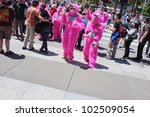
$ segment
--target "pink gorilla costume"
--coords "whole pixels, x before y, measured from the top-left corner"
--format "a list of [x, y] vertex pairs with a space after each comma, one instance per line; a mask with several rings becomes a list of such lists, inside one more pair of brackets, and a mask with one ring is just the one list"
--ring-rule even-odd
[[62, 16], [62, 22], [65, 26], [65, 28], [62, 41], [63, 51], [63, 57], [69, 61], [73, 60], [74, 56], [73, 57], [73, 53], [77, 39], [78, 39], [79, 33], [83, 28], [84, 25], [82, 23], [82, 19], [80, 15], [79, 13], [78, 15], [78, 11], [79, 7], [77, 4], [72, 4], [72, 6], [71, 11], [67, 13]]
[[83, 49], [84, 59], [84, 60], [88, 62], [88, 66], [91, 68], [94, 68], [95, 66], [96, 61], [98, 52], [98, 47], [100, 39], [101, 41], [102, 36], [105, 26], [105, 24], [104, 24], [107, 20], [108, 19], [108, 15], [107, 13], [101, 14], [100, 12], [96, 11], [95, 12], [93, 15], [88, 14], [88, 19], [91, 20], [89, 24], [87, 26], [86, 31], [85, 29], [86, 39], [85, 44]]
[[52, 30], [53, 34], [53, 40], [61, 39], [62, 26], [60, 22], [61, 20], [61, 14], [60, 14], [62, 10], [62, 8], [60, 5], [57, 9], [57, 12], [55, 12], [52, 18], [52, 22], [54, 25]]

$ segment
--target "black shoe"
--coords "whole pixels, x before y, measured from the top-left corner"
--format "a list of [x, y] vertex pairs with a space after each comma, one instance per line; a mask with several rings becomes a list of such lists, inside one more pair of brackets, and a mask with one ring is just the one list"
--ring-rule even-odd
[[2, 49], [0, 52], [0, 54], [4, 54], [4, 50]]
[[28, 49], [29, 51], [33, 51], [34, 49], [34, 47]]
[[9, 52], [5, 52], [6, 57], [7, 56], [12, 55], [15, 53], [11, 51], [7, 51]]
[[39, 51], [41, 52], [45, 52], [44, 51], [41, 47]]
[[123, 55], [123, 59], [128, 59], [130, 57], [124, 56]]
[[137, 62], [141, 62], [141, 58], [140, 60], [138, 57], [134, 57], [136, 58], [133, 58], [133, 61]]
[[28, 49], [26, 47], [22, 47], [23, 51], [24, 50]]

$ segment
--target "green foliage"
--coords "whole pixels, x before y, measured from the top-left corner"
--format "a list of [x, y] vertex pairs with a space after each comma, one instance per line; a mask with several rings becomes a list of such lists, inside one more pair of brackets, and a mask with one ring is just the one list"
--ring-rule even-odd
[[147, 4], [144, 11], [144, 15], [150, 16], [150, 0], [148, 0]]

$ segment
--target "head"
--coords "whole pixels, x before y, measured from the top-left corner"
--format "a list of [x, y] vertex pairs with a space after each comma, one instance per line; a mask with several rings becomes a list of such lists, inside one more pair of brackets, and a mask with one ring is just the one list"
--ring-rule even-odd
[[134, 29], [135, 27], [138, 31], [139, 27], [139, 22], [135, 21], [133, 27]]
[[93, 25], [94, 24], [99, 24], [100, 22], [100, 14], [98, 13], [94, 13], [91, 21]]
[[144, 23], [149, 23], [150, 19], [148, 17], [144, 19]]
[[62, 8], [63, 10], [62, 6], [58, 6], [57, 9], [58, 14], [59, 13], [62, 12]]
[[71, 15], [72, 14], [77, 14], [79, 9], [79, 6], [76, 4], [72, 4], [70, 8]]
[[24, 1], [22, 0], [18, 0], [19, 3], [22, 3]]
[[115, 16], [115, 21], [122, 19], [121, 18], [121, 14], [119, 13], [118, 12]]
[[46, 7], [46, 5], [45, 4], [41, 4], [40, 6], [40, 10], [44, 10]]
[[39, 5], [39, 1], [37, 0], [33, 0], [32, 3], [32, 4], [33, 7], [37, 7]]
[[2, 0], [1, 2], [1, 6], [8, 6], [8, 0]]

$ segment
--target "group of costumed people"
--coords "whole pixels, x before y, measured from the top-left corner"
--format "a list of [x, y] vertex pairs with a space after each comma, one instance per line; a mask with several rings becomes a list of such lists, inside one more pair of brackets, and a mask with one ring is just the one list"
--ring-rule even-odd
[[[63, 57], [61, 57], [67, 61], [67, 62], [71, 62], [74, 58], [74, 52], [75, 46], [79, 36], [80, 31], [83, 29], [84, 29], [84, 25], [82, 21], [82, 17], [81, 14], [78, 13], [79, 9], [79, 5], [75, 3], [73, 4], [71, 4], [69, 13], [64, 11], [62, 6], [58, 6], [57, 9], [57, 10], [52, 17], [53, 29], [52, 28], [53, 34], [53, 40], [59, 39], [63, 38], [62, 39]], [[85, 29], [85, 34], [83, 35], [85, 40], [85, 43], [83, 49], [84, 60], [88, 63], [88, 67], [90, 68], [94, 68], [95, 66], [96, 61], [98, 53], [98, 48], [99, 42], [102, 38], [102, 35], [105, 28], [105, 23], [107, 22], [108, 18], [108, 14], [99, 8], [100, 9], [98, 9], [92, 13], [89, 8], [86, 12], [86, 18], [88, 19], [88, 23]]]
[[[101, 40], [103, 32], [105, 28], [105, 21], [106, 23], [108, 19], [108, 15], [106, 12], [102, 11], [99, 9], [98, 9], [93, 13], [91, 13], [90, 10], [87, 10], [87, 18], [89, 21], [89, 22], [85, 30], [84, 39], [85, 37], [85, 42], [83, 50], [84, 58], [85, 61], [88, 62], [88, 67], [90, 68], [94, 68], [95, 66], [96, 61], [98, 53], [98, 49], [99, 41]], [[63, 58], [68, 60], [67, 61], [69, 62], [73, 60], [74, 56], [73, 54], [75, 46], [76, 43], [79, 35], [79, 33], [84, 27], [83, 23], [82, 22], [82, 18], [80, 14], [78, 13], [79, 7], [77, 4], [72, 4], [71, 9], [71, 11], [67, 13], [64, 13], [61, 20], [63, 25], [65, 25], [65, 29], [63, 35], [62, 41], [63, 51]]]

